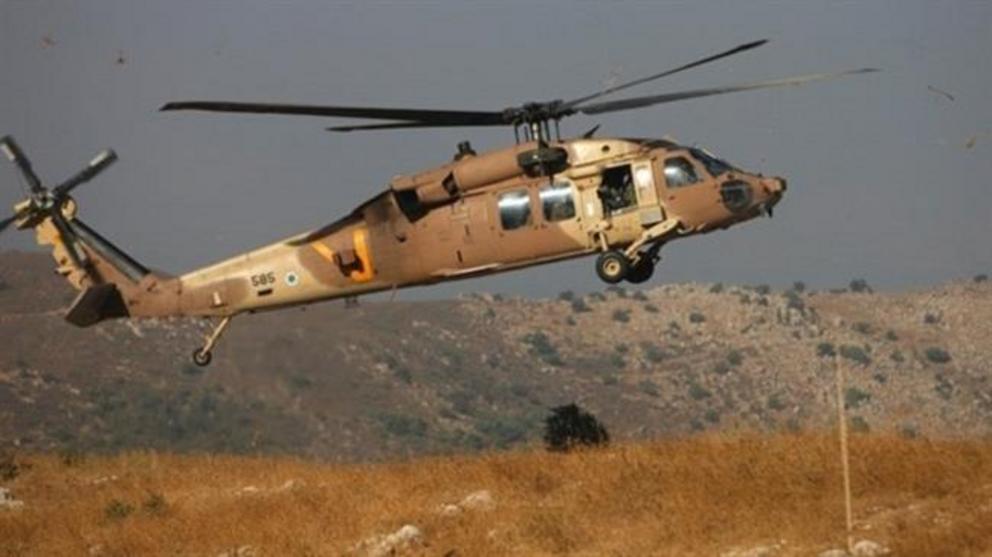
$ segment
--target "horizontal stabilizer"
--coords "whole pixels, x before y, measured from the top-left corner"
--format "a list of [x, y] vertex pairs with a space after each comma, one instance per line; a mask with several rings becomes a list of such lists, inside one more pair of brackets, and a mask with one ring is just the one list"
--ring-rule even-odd
[[88, 327], [106, 319], [125, 317], [129, 315], [128, 311], [120, 292], [113, 283], [103, 283], [85, 289], [76, 298], [65, 317], [68, 322], [80, 327]]

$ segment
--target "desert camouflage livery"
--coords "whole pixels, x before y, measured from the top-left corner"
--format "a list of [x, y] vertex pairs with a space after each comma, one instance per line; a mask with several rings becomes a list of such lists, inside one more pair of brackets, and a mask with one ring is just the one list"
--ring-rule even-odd
[[335, 222], [177, 277], [148, 270], [80, 220], [71, 192], [117, 160], [112, 151], [101, 152], [86, 168], [56, 187], [45, 188], [12, 138], [0, 138], [0, 147], [24, 177], [30, 193], [0, 225], [36, 230], [38, 244], [50, 246], [59, 271], [81, 293], [65, 315], [69, 322], [85, 327], [109, 318], [180, 316], [219, 318], [220, 323], [193, 356], [197, 364], [207, 365], [214, 345], [234, 315], [488, 274], [597, 253], [595, 270], [603, 281], [642, 283], [651, 277], [662, 246], [674, 239], [724, 228], [771, 212], [786, 190], [785, 180], [745, 171], [700, 148], [665, 139], [594, 138], [595, 128], [579, 138], [561, 140], [558, 120], [579, 113], [594, 115], [707, 96], [781, 86], [876, 71], [865, 69], [598, 102], [598, 98], [763, 45], [768, 41], [754, 41], [671, 70], [615, 86], [578, 99], [531, 103], [496, 111], [477, 111], [200, 101], [169, 102], [161, 109], [365, 118], [386, 122], [327, 128], [338, 132], [429, 127], [512, 126], [517, 140], [511, 147], [477, 154], [466, 141], [460, 144], [451, 162], [413, 174], [394, 177], [386, 189]]

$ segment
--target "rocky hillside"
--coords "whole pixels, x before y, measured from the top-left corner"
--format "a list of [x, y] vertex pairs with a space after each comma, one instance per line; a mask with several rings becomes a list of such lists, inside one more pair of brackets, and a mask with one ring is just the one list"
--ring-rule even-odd
[[189, 364], [189, 354], [205, 332], [202, 324], [187, 320], [120, 321], [80, 330], [62, 321], [61, 310], [74, 295], [52, 272], [48, 255], [12, 252], [0, 256], [0, 441], [24, 448], [50, 450], [110, 450], [145, 447], [182, 451], [285, 452], [342, 460], [375, 459], [402, 454], [454, 452], [537, 442], [548, 407], [575, 401], [596, 414], [616, 439], [657, 437], [703, 430], [789, 430], [820, 427], [833, 422], [834, 354], [849, 373], [845, 396], [855, 430], [894, 432], [907, 436], [986, 436], [992, 433], [992, 381], [989, 377], [992, 327], [992, 283], [968, 280], [905, 293], [774, 291], [767, 288], [696, 284], [648, 286], [639, 290], [612, 289], [580, 297], [566, 292], [555, 300], [528, 300], [485, 295], [444, 302], [364, 302], [352, 309], [336, 303], [237, 318], [205, 371]]

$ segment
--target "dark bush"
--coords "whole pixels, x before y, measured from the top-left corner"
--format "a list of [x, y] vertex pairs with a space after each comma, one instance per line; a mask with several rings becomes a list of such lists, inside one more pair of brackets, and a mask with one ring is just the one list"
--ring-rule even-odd
[[773, 394], [768, 397], [767, 402], [768, 408], [774, 411], [781, 411], [787, 408], [787, 405], [781, 398], [778, 394]]
[[931, 347], [926, 349], [925, 354], [926, 358], [931, 362], [937, 364], [944, 364], [951, 361], [951, 355], [946, 351], [937, 347]]
[[644, 310], [650, 313], [658, 313], [659, 309], [655, 305], [649, 304], [644, 305]]
[[845, 408], [852, 409], [856, 409], [863, 403], [871, 399], [871, 395], [868, 393], [855, 387], [850, 387], [845, 392], [844, 398]]
[[649, 362], [658, 363], [666, 359], [668, 355], [661, 347], [649, 342], [643, 342], [641, 346], [644, 356]]
[[590, 312], [592, 308], [590, 308], [583, 298], [576, 298], [571, 300], [571, 307], [573, 312], [578, 313]]
[[871, 359], [865, 349], [861, 347], [852, 345], [843, 345], [840, 349], [840, 355], [845, 358], [865, 366], [869, 365], [871, 363]]
[[620, 286], [614, 285], [609, 285], [605, 290], [612, 293], [616, 294], [620, 298], [626, 298], [628, 294], [626, 289]]
[[870, 334], [872, 329], [870, 324], [866, 322], [857, 322], [852, 325], [852, 329], [857, 332], [865, 335]]
[[806, 288], [806, 284], [802, 281], [795, 281], [792, 286], [792, 290], [797, 293], [801, 293], [805, 292]]
[[730, 365], [735, 367], [741, 365], [743, 361], [743, 354], [739, 350], [733, 349], [728, 352], [727, 357], [727, 361]]
[[559, 354], [547, 335], [540, 331], [537, 331], [526, 335], [521, 339], [530, 346], [530, 352], [548, 364], [555, 366], [562, 366], [564, 363]]
[[724, 288], [723, 284], [721, 283], [715, 283], [710, 287], [709, 292], [714, 294], [718, 294], [723, 292]]
[[606, 300], [606, 296], [603, 293], [599, 292], [593, 292], [588, 295], [590, 299], [602, 302]]
[[706, 322], [706, 316], [699, 312], [691, 312], [689, 315], [689, 321], [696, 324]]
[[885, 336], [886, 340], [891, 341], [897, 341], [899, 339], [898, 335], [894, 331], [890, 329], [885, 334]]
[[851, 292], [858, 293], [872, 293], [873, 290], [864, 278], [860, 278], [852, 280], [849, 284], [849, 288]]
[[613, 320], [622, 323], [628, 323], [630, 320], [630, 310], [625, 310], [618, 309], [613, 312], [612, 316]]
[[23, 470], [23, 466], [18, 462], [13, 451], [0, 450], [0, 482], [8, 482], [17, 478]]
[[115, 499], [106, 505], [104, 512], [105, 517], [110, 520], [120, 520], [125, 518], [131, 514], [134, 510], [133, 506], [117, 499]]
[[835, 348], [833, 344], [829, 342], [820, 342], [817, 347], [817, 355], [820, 357], [833, 357], [836, 355]]
[[762, 296], [767, 296], [771, 291], [771, 287], [766, 284], [762, 284], [755, 287], [755, 292]]
[[861, 416], [853, 416], [850, 421], [851, 431], [855, 433], [870, 433], [870, 427], [866, 419]]
[[[983, 283], [988, 281], [988, 275], [986, 274], [978, 274], [973, 279], [975, 283]], [[0, 289], [2, 289], [2, 283], [0, 283]]]
[[923, 321], [925, 324], [934, 325], [940, 323], [941, 319], [938, 314], [934, 314], [927, 312], [924, 316]]
[[608, 432], [595, 416], [573, 403], [551, 409], [551, 415], [545, 419], [544, 441], [548, 450], [558, 452], [566, 452], [580, 446], [596, 446], [608, 444], [609, 440]]
[[660, 394], [655, 383], [649, 380], [642, 380], [638, 385], [639, 390], [643, 393], [656, 398]]
[[165, 497], [158, 493], [150, 493], [148, 498], [142, 504], [142, 509], [147, 513], [153, 515], [161, 515], [165, 513], [167, 509], [167, 503]]
[[569, 290], [565, 290], [558, 294], [558, 300], [570, 302], [575, 299], [575, 295], [573, 291]]
[[639, 301], [646, 301], [649, 299], [648, 298], [644, 292], [640, 290], [636, 290], [631, 296], [632, 299]]
[[712, 393], [704, 387], [696, 382], [692, 382], [689, 387], [689, 394], [692, 399], [699, 401], [712, 396]]

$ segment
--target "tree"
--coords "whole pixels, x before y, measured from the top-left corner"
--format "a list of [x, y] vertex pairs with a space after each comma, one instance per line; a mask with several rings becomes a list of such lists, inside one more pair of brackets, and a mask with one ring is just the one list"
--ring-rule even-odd
[[609, 436], [605, 428], [597, 418], [574, 403], [566, 405], [561, 406], [551, 409], [552, 414], [545, 419], [544, 441], [548, 450], [558, 452], [566, 452], [580, 446], [595, 446], [608, 444]]

